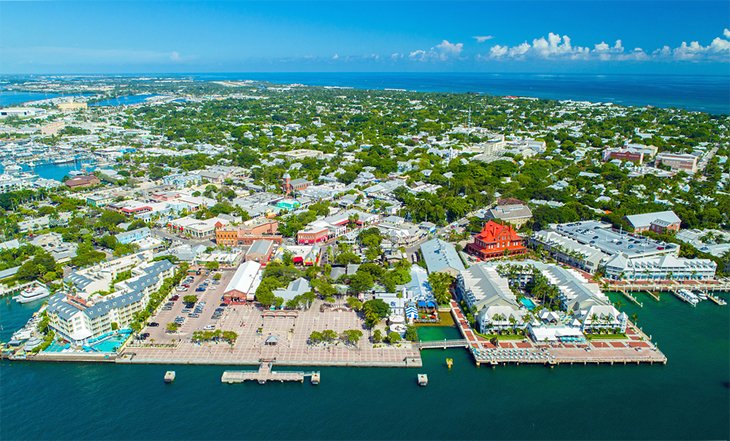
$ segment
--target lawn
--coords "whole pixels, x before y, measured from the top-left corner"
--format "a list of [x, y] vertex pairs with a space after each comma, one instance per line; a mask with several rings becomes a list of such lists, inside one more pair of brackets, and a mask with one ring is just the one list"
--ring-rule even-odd
[[590, 340], [618, 340], [627, 339], [627, 336], [624, 334], [585, 334], [587, 339]]

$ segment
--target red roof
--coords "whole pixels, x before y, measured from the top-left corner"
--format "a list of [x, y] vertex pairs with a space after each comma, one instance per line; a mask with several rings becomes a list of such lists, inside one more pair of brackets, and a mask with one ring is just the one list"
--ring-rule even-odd
[[498, 224], [498, 223], [490, 219], [485, 225], [483, 229], [476, 237], [480, 239], [485, 243], [494, 242], [498, 240], [520, 240], [522, 239], [514, 230], [511, 226]]

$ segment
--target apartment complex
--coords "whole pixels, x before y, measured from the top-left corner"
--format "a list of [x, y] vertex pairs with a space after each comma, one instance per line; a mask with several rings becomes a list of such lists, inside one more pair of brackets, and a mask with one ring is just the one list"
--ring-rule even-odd
[[49, 319], [49, 326], [62, 337], [77, 344], [81, 344], [98, 337], [117, 328], [121, 329], [129, 325], [133, 320], [136, 313], [146, 308], [150, 294], [159, 289], [165, 279], [173, 275], [175, 266], [166, 260], [162, 260], [144, 267], [136, 267], [132, 270], [134, 277], [124, 282], [117, 284], [118, 290], [107, 296], [99, 296], [87, 297], [71, 294], [60, 293], [56, 294], [49, 299], [47, 311]]

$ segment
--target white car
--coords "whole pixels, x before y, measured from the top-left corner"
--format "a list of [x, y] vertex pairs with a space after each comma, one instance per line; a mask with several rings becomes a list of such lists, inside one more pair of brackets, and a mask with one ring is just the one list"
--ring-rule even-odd
[[208, 331], [210, 330], [214, 330], [215, 329], [215, 325], [207, 325], [202, 329]]

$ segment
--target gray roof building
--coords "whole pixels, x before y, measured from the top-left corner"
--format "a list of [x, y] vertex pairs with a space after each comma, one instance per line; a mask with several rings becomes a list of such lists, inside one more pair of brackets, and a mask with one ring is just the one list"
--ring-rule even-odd
[[464, 265], [455, 248], [453, 245], [440, 239], [433, 239], [423, 243], [420, 247], [421, 252], [427, 267], [429, 273], [438, 272], [447, 272], [455, 276], [461, 271], [465, 269]]

